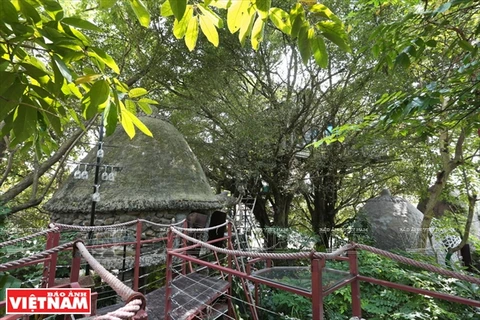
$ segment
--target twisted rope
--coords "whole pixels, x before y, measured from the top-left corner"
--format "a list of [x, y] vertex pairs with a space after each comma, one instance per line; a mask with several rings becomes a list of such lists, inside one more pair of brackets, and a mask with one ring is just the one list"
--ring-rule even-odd
[[410, 265], [429, 271], [449, 277], [451, 277], [473, 283], [480, 284], [480, 279], [472, 276], [461, 274], [457, 272], [452, 271], [437, 267], [427, 263], [416, 261], [416, 260], [401, 256], [387, 251], [361, 244], [356, 244], [356, 248], [367, 251], [389, 258], [398, 262]]
[[55, 227], [53, 228], [44, 230], [30, 235], [15, 239], [14, 239], [0, 243], [0, 248], [11, 245], [21, 242], [40, 236], [48, 234], [52, 232], [57, 232], [60, 230], [59, 229]]
[[41, 252], [35, 254], [24, 258], [9, 262], [2, 264], [0, 264], [0, 271], [4, 271], [12, 268], [13, 267], [20, 266], [23, 264], [39, 259], [44, 258], [54, 253], [61, 251], [74, 245], [74, 242], [70, 242], [63, 244]]
[[184, 234], [175, 227], [171, 227], [172, 232], [181, 237], [189, 241], [194, 243], [199, 244], [204, 247], [213, 251], [229, 255], [242, 256], [254, 258], [275, 259], [296, 259], [315, 258], [319, 258], [332, 259], [340, 255], [354, 246], [349, 244], [340, 248], [332, 253], [314, 252], [281, 253], [252, 252], [246, 251], [224, 249], [207, 243]]
[[221, 227], [225, 226], [230, 222], [226, 221], [225, 223], [211, 227], [201, 228], [190, 228], [176, 227], [178, 226], [174, 227], [178, 230], [190, 232], [204, 232], [217, 229]]
[[127, 222], [110, 225], [102, 226], [82, 226], [70, 225], [58, 223], [51, 223], [50, 226], [53, 227], [66, 230], [85, 231], [103, 231], [115, 229], [122, 227], [133, 225], [140, 221], [145, 223], [150, 224], [155, 226], [169, 228], [167, 227], [173, 226], [180, 225], [184, 223], [185, 219], [179, 222], [172, 224], [161, 224], [155, 223], [151, 221], [143, 219], [138, 219], [136, 220], [132, 220]]
[[58, 223], [51, 223], [50, 226], [56, 227], [61, 229], [64, 230], [87, 231], [104, 231], [118, 228], [132, 225], [137, 223], [137, 220], [133, 220], [127, 222], [116, 224], [104, 226], [80, 226], [70, 225]]
[[171, 226], [175, 226], [182, 225], [185, 221], [187, 219], [184, 219], [178, 222], [170, 224], [161, 224], [157, 223], [147, 220], [143, 219], [139, 219], [139, 221], [144, 222], [151, 225], [160, 227], [169, 228]]
[[94, 320], [116, 320], [129, 319], [135, 316], [138, 310], [139, 311], [143, 302], [139, 299], [136, 299], [129, 302], [129, 303], [122, 307], [116, 310], [100, 316], [94, 318]]
[[127, 301], [131, 295], [135, 294], [135, 291], [128, 287], [115, 276], [108, 271], [90, 254], [85, 246], [82, 242], [76, 242], [75, 244], [80, 253], [87, 262], [99, 275], [112, 289], [114, 289], [117, 294], [121, 297], [123, 301]]

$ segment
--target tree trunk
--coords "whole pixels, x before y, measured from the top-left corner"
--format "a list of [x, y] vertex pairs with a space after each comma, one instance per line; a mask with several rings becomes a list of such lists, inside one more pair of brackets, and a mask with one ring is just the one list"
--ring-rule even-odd
[[450, 140], [447, 130], [440, 135], [439, 145], [442, 162], [442, 171], [438, 172], [436, 182], [429, 189], [429, 193], [423, 218], [421, 225], [421, 230], [418, 243], [418, 248], [425, 248], [426, 246], [429, 234], [429, 230], [434, 214], [434, 207], [439, 200], [442, 192], [446, 185], [449, 177], [453, 170], [455, 169], [463, 163], [463, 145], [465, 138], [465, 132], [463, 128], [456, 142], [454, 157], [452, 158], [448, 149]]

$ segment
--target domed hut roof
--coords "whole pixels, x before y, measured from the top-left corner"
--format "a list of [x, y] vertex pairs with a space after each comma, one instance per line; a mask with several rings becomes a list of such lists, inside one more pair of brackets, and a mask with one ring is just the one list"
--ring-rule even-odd
[[[96, 205], [96, 213], [117, 212], [141, 212], [185, 210], [206, 210], [222, 208], [211, 189], [199, 162], [180, 132], [170, 124], [160, 119], [144, 117], [140, 119], [152, 132], [153, 138], [139, 133], [131, 140], [120, 126], [112, 135], [105, 138], [103, 145], [104, 155], [100, 169], [100, 177], [104, 171], [111, 173], [111, 166], [117, 167], [114, 181], [105, 181], [99, 178], [99, 186], [100, 199]], [[61, 187], [45, 205], [45, 209], [53, 213], [61, 214], [72, 213], [87, 213], [91, 212], [95, 166], [87, 166], [88, 179], [75, 179], [73, 172]], [[96, 162], [97, 148], [93, 148], [81, 162], [91, 164]], [[80, 171], [85, 170], [85, 166], [80, 164]]]

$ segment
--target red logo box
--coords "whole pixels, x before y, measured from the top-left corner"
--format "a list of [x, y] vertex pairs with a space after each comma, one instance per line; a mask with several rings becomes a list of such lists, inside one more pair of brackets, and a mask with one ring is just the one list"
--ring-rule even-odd
[[31, 288], [33, 289], [21, 288], [18, 289], [6, 288], [6, 314], [91, 314], [91, 289], [81, 288]]

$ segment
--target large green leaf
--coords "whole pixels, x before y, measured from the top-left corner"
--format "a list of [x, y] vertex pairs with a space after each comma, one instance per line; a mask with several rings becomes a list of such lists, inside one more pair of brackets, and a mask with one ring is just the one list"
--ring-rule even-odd
[[315, 34], [315, 30], [311, 27], [309, 30], [309, 37], [311, 49], [312, 52], [315, 60], [318, 65], [323, 68], [326, 68], [328, 64], [328, 53], [324, 42], [323, 39]]
[[250, 1], [233, 1], [228, 9], [227, 14], [227, 26], [230, 32], [233, 33], [237, 32], [241, 28], [243, 22], [248, 20], [244, 18], [248, 13], [248, 10], [250, 6]]
[[68, 17], [63, 19], [62, 18], [62, 22], [68, 25], [79, 28], [98, 32], [102, 32], [102, 29], [101, 29], [94, 24], [88, 21], [78, 18], [72, 17]]
[[0, 3], [0, 21], [10, 23], [14, 23], [18, 22], [18, 16], [17, 11], [15, 7], [10, 0], [1, 0]]
[[4, 119], [7, 115], [9, 113], [18, 105], [23, 95], [26, 88], [26, 85], [22, 83], [20, 79], [15, 78], [15, 80], [2, 95], [2, 99], [0, 99], [0, 121]]
[[160, 12], [163, 17], [173, 16], [173, 12], [169, 1], [167, 0], [161, 4], [161, 10]]
[[25, 0], [19, 0], [20, 7], [23, 14], [27, 19], [31, 19], [35, 25], [40, 22], [41, 22], [41, 18], [39, 14], [35, 8]]
[[180, 39], [184, 37], [187, 30], [188, 25], [193, 16], [193, 6], [189, 5], [186, 10], [184, 15], [180, 21], [179, 22], [176, 18], [174, 22], [173, 32], [174, 36], [178, 39]]
[[174, 15], [177, 20], [181, 20], [184, 15], [187, 5], [187, 0], [168, 0], [170, 3], [170, 7]]
[[316, 24], [317, 31], [318, 29], [323, 36], [331, 41], [343, 50], [347, 52], [351, 52], [351, 49], [348, 43], [347, 36], [344, 29], [343, 30], [343, 25], [332, 21], [321, 21]]
[[255, 0], [255, 6], [257, 10], [257, 11], [262, 19], [267, 19], [269, 15], [269, 11], [271, 7], [271, 0]]
[[198, 26], [198, 17], [195, 16], [190, 19], [187, 28], [185, 36], [185, 43], [188, 49], [191, 51], [195, 48], [198, 37], [198, 31], [199, 33]]
[[223, 28], [223, 20], [213, 11], [209, 8], [201, 4], [200, 3], [197, 7], [203, 15], [204, 15], [210, 19], [217, 28]]
[[58, 55], [54, 54], [53, 57], [53, 59], [55, 63], [62, 75], [68, 82], [72, 82], [73, 79], [69, 69], [63, 61]]
[[148, 10], [142, 2], [141, 0], [130, 0], [130, 4], [138, 20], [143, 27], [149, 27], [150, 23], [150, 14]]
[[244, 45], [245, 40], [248, 35], [251, 34], [252, 29], [254, 21], [256, 14], [255, 10], [251, 7], [249, 7], [247, 11], [242, 17], [241, 26], [239, 31], [239, 35], [238, 35], [241, 45]]
[[93, 84], [88, 94], [90, 97], [90, 104], [94, 106], [94, 107], [98, 107], [99, 106], [106, 102], [109, 97], [110, 93], [110, 87], [107, 81], [105, 80], [99, 80]]
[[308, 64], [307, 63], [311, 56], [311, 46], [309, 38], [309, 26], [308, 22], [305, 22], [300, 29], [299, 32], [297, 40], [298, 48], [304, 64]]
[[17, 107], [14, 114], [13, 123], [13, 128], [12, 128], [15, 138], [12, 142], [13, 144], [17, 145], [23, 142], [32, 136], [35, 131], [36, 127], [37, 119], [37, 113], [36, 109], [39, 109], [39, 106], [33, 101], [24, 97], [22, 104]]
[[273, 24], [284, 33], [290, 35], [291, 31], [291, 27], [289, 14], [283, 10], [279, 8], [271, 8], [270, 11], [269, 17]]
[[146, 89], [142, 88], [132, 88], [128, 93], [129, 97], [132, 98], [136, 98], [147, 94], [149, 92]]
[[112, 57], [102, 50], [98, 48], [89, 48], [88, 55], [97, 59], [104, 63], [112, 69], [115, 73], [119, 74], [120, 70], [116, 63]]
[[263, 37], [265, 22], [259, 15], [256, 20], [253, 26], [252, 30], [251, 39], [251, 43], [252, 47], [254, 50], [258, 50], [260, 44], [263, 40]]
[[213, 44], [216, 48], [218, 46], [219, 42], [219, 37], [215, 24], [216, 21], [210, 16], [205, 15], [200, 13], [199, 17], [199, 21], [200, 27], [203, 33], [207, 38], [209, 42]]

